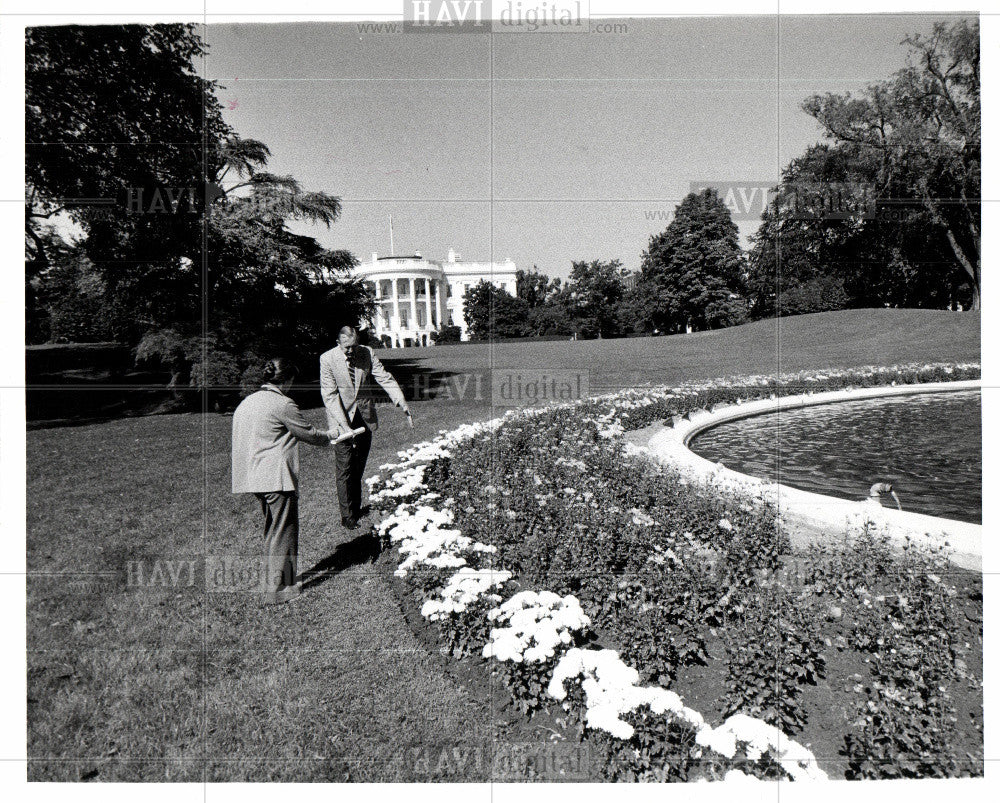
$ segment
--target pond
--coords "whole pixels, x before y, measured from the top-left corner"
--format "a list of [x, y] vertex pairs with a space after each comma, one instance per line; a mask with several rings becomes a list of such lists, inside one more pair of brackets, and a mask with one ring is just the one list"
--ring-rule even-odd
[[[979, 389], [842, 402], [773, 413], [726, 423], [695, 436], [689, 448], [712, 462], [722, 462], [730, 469], [805, 490], [837, 497], [862, 500], [875, 482], [891, 482], [904, 510], [981, 524], [982, 498], [982, 464], [981, 395]], [[896, 505], [889, 496], [882, 501], [887, 507]]]

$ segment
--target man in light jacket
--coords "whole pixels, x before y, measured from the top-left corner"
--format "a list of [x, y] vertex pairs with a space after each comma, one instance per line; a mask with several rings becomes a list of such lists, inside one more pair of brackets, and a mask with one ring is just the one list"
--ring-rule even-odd
[[412, 417], [400, 386], [368, 347], [357, 345], [357, 330], [351, 326], [343, 326], [338, 335], [338, 345], [320, 356], [320, 384], [329, 427], [334, 436], [347, 433], [353, 429], [363, 428], [364, 432], [335, 445], [338, 497], [343, 525], [349, 529], [356, 529], [358, 519], [363, 515], [361, 504], [362, 477], [370, 448], [373, 431], [378, 427], [374, 401], [365, 385], [368, 377], [372, 377], [386, 392], [393, 403], [404, 411], [412, 428]]
[[232, 427], [232, 493], [253, 493], [260, 501], [264, 522], [263, 603], [268, 604], [286, 602], [298, 596], [301, 588], [297, 582], [299, 441], [319, 446], [327, 446], [332, 438], [329, 432], [318, 430], [306, 421], [295, 402], [286, 395], [297, 373], [297, 368], [288, 360], [276, 358], [266, 363], [262, 388], [242, 401], [234, 412]]

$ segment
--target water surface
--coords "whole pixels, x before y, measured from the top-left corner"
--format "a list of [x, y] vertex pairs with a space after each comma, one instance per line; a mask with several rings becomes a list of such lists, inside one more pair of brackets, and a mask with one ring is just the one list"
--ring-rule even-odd
[[[905, 510], [981, 524], [982, 496], [982, 464], [981, 395], [979, 389], [843, 402], [774, 413], [726, 423], [698, 435], [691, 443], [692, 451], [714, 462], [722, 461], [728, 468], [813, 492], [849, 499], [863, 499], [874, 482], [891, 482]], [[895, 505], [888, 496], [882, 504]]]

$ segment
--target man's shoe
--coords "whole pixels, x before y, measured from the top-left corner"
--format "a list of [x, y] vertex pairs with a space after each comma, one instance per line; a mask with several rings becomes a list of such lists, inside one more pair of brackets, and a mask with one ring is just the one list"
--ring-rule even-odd
[[346, 517], [342, 519], [342, 524], [346, 529], [353, 530], [357, 529], [359, 525], [356, 519], [352, 517]]

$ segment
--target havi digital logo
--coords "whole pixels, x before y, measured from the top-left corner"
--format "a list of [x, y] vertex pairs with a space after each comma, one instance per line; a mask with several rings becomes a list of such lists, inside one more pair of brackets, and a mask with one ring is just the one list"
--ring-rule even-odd
[[405, 32], [476, 33], [490, 33], [491, 6], [489, 0], [405, 0], [403, 26]]
[[481, 33], [589, 33], [589, 0], [489, 0], [404, 0], [403, 30], [407, 32]]

